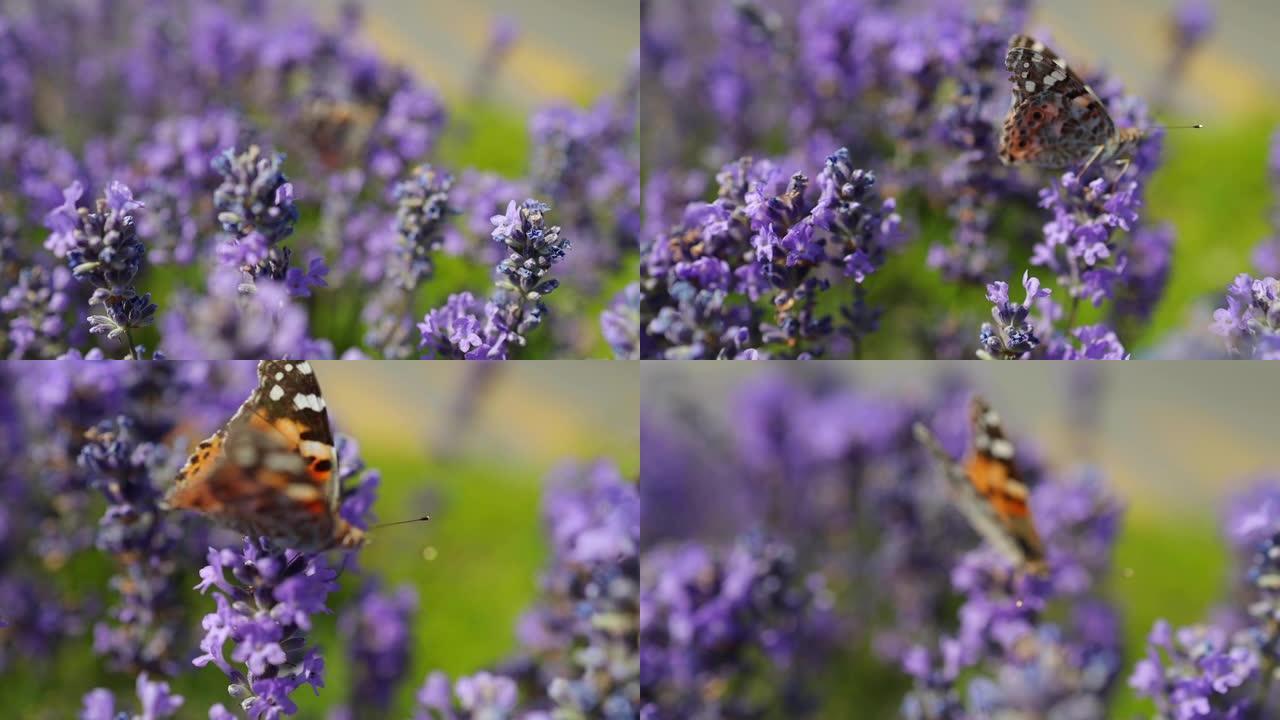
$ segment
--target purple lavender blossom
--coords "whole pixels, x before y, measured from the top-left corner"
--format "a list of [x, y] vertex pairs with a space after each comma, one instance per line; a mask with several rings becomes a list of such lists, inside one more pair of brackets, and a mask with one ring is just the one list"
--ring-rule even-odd
[[161, 720], [175, 716], [184, 703], [184, 697], [172, 693], [167, 682], [150, 680], [146, 673], [140, 673], [136, 681], [136, 690], [139, 701], [139, 712], [134, 715], [124, 710], [117, 710], [116, 699], [110, 691], [102, 688], [92, 690], [84, 696], [81, 720]]
[[[647, 552], [642, 566], [640, 631], [641, 717], [755, 717], [770, 710], [787, 712], [789, 717], [804, 713], [804, 662], [819, 657], [827, 625], [830, 598], [820, 575], [807, 576], [796, 564], [795, 554], [787, 545], [751, 537], [722, 553], [692, 543]], [[762, 693], [727, 693], [730, 687], [759, 687]], [[780, 675], [764, 680], [771, 667]], [[763, 667], [755, 663], [757, 655], [765, 661]]]
[[1022, 359], [1041, 344], [1030, 321], [1030, 313], [1037, 300], [1049, 297], [1051, 290], [1041, 288], [1039, 280], [1030, 276], [1029, 271], [1024, 273], [1022, 284], [1026, 291], [1026, 299], [1019, 304], [1010, 300], [1008, 283], [997, 281], [987, 286], [987, 299], [993, 303], [992, 314], [995, 324], [983, 323], [979, 337], [980, 349], [977, 356], [987, 359]]
[[521, 621], [519, 631], [526, 650], [540, 665], [540, 682], [554, 716], [616, 720], [637, 717], [641, 701], [641, 679], [637, 629], [639, 625], [638, 609], [640, 502], [635, 484], [624, 479], [613, 465], [601, 462], [586, 466], [565, 465], [548, 478], [549, 486], [542, 509], [554, 556], [541, 578], [542, 596]]
[[430, 165], [422, 165], [415, 169], [410, 179], [396, 185], [395, 196], [397, 203], [396, 225], [405, 255], [400, 282], [406, 287], [416, 287], [418, 283], [430, 278], [433, 272], [431, 254], [438, 250], [443, 240], [443, 230], [451, 215], [456, 212], [449, 204], [449, 192], [453, 184], [453, 176], [438, 171]]
[[212, 160], [212, 167], [224, 178], [214, 194], [214, 206], [223, 230], [230, 234], [224, 256], [232, 265], [253, 278], [264, 277], [279, 281], [285, 279], [289, 266], [290, 250], [277, 244], [292, 234], [299, 217], [292, 185], [282, 171], [284, 156], [279, 153], [265, 153], [258, 145], [252, 145], [240, 154], [231, 147]]
[[319, 359], [332, 356], [332, 347], [308, 336], [308, 320], [304, 309], [296, 304], [286, 286], [266, 279], [257, 281], [251, 294], [241, 294], [242, 276], [238, 270], [223, 268], [210, 275], [207, 295], [180, 294], [180, 300], [161, 318], [160, 325], [164, 338], [160, 348], [166, 356], [175, 359], [255, 359], [269, 357], [293, 357]]
[[49, 269], [42, 266], [21, 268], [15, 282], [0, 299], [0, 312], [7, 316], [7, 332], [4, 340], [8, 358], [15, 359], [29, 357], [39, 359], [56, 357], [65, 351], [64, 331], [67, 326], [64, 315], [70, 304], [71, 273], [64, 265]]
[[570, 242], [561, 236], [559, 227], [545, 225], [545, 214], [550, 207], [531, 198], [520, 205], [511, 200], [504, 214], [492, 216], [492, 239], [506, 248], [508, 254], [498, 265], [494, 292], [489, 300], [482, 302], [467, 292], [450, 295], [444, 306], [429, 311], [417, 327], [421, 333], [420, 347], [424, 348], [428, 357], [463, 359], [505, 359], [527, 345], [528, 334], [541, 325], [548, 309], [542, 299], [559, 287], [559, 280], [546, 277], [552, 267], [564, 258]]
[[[958, 611], [959, 629], [939, 639], [935, 652], [919, 645], [904, 656], [903, 669], [916, 680], [915, 689], [905, 698], [903, 710], [911, 718], [1018, 715], [1039, 716], [1094, 717], [1103, 714], [1120, 669], [1119, 622], [1114, 610], [1095, 595], [1107, 570], [1118, 531], [1121, 507], [1108, 497], [1095, 476], [1067, 477], [1038, 485], [1030, 503], [1049, 552], [1046, 572], [1038, 574], [1010, 567], [1007, 560], [987, 547], [967, 554], [951, 572], [951, 583], [964, 599]], [[1055, 602], [1070, 601], [1071, 614], [1066, 622], [1050, 622], [1044, 618]]]
[[140, 269], [145, 249], [137, 234], [133, 212], [141, 207], [128, 187], [115, 181], [106, 188], [105, 197], [96, 201], [95, 210], [75, 207], [84, 191], [78, 181], [64, 190], [64, 203], [46, 215], [46, 226], [53, 232], [45, 244], [57, 257], [64, 258], [75, 280], [89, 284], [95, 288], [89, 302], [91, 306], [101, 306], [106, 314], [87, 317], [91, 334], [104, 334], [111, 340], [124, 339], [131, 357], [136, 359], [142, 354], [134, 343], [132, 332], [152, 323], [157, 307], [150, 299], [150, 294], [138, 295], [133, 282]]
[[171, 676], [178, 670], [175, 647], [182, 647], [183, 639], [179, 570], [174, 551], [185, 533], [181, 521], [164, 514], [160, 506], [161, 493], [155, 479], [169, 468], [166, 447], [141, 440], [135, 422], [126, 416], [91, 427], [77, 459], [90, 486], [107, 498], [108, 508], [99, 522], [95, 544], [101, 550], [120, 559], [120, 571], [111, 583], [120, 595], [120, 602], [108, 611], [113, 623], [101, 622], [94, 627], [94, 651], [107, 657], [112, 665], [131, 671], [147, 670]]
[[[198, 668], [213, 663], [232, 680], [228, 691], [251, 717], [271, 719], [294, 714], [298, 707], [289, 696], [305, 683], [318, 693], [323, 684], [324, 661], [317, 647], [307, 647], [306, 635], [312, 628], [311, 616], [328, 611], [325, 600], [337, 587], [336, 574], [321, 555], [309, 556], [296, 551], [273, 548], [267, 541], [245, 539], [242, 552], [209, 548], [208, 563], [200, 572], [201, 582], [195, 587], [203, 593], [212, 590], [217, 610], [205, 616], [202, 625], [206, 633], [200, 643], [201, 654], [192, 661]], [[223, 654], [229, 640], [233, 645], [230, 660]]]
[[1226, 299], [1226, 307], [1215, 310], [1212, 331], [1223, 337], [1229, 356], [1248, 359], [1280, 359], [1280, 282], [1273, 278], [1255, 279], [1246, 274], [1240, 274], [1228, 288]]
[[[718, 176], [719, 196], [712, 204], [689, 204], [681, 225], [648, 246], [642, 272], [642, 356], [675, 359], [726, 358], [758, 354], [805, 358], [821, 355], [833, 337], [842, 336], [857, 355], [864, 336], [876, 328], [879, 313], [867, 305], [862, 283], [883, 263], [887, 252], [900, 241], [900, 221], [892, 199], [881, 202], [873, 193], [874, 175], [852, 167], [848, 150], [843, 148], [827, 157], [816, 199], [810, 195], [807, 177], [799, 173], [785, 179], [774, 163], [745, 158], [725, 166]], [[851, 280], [851, 300], [841, 307], [839, 322], [818, 312], [818, 302], [840, 274]], [[769, 298], [774, 310], [772, 319], [765, 318], [762, 299]]]
[[339, 630], [348, 648], [349, 659], [355, 674], [349, 704], [365, 713], [386, 713], [390, 707], [393, 691], [407, 673], [411, 646], [411, 617], [417, 606], [416, 594], [406, 585], [389, 594], [371, 585], [363, 591], [359, 600], [344, 611], [339, 619]]
[[[464, 259], [447, 278], [478, 278], [474, 270], [502, 262], [489, 219], [513, 197], [543, 197], [558, 209], [565, 232], [581, 248], [558, 271], [557, 280], [571, 283], [580, 294], [567, 301], [565, 322], [554, 323], [524, 356], [573, 354], [592, 346], [593, 319], [582, 315], [608, 299], [594, 296], [622, 285], [637, 249], [640, 193], [635, 74], [586, 109], [553, 107], [529, 114], [533, 141], [522, 176], [503, 178], [483, 169], [458, 167], [458, 178], [483, 178], [482, 187], [458, 187], [463, 220], [436, 233], [433, 220], [408, 233], [419, 254], [408, 271], [401, 266], [395, 221], [397, 181], [411, 179], [414, 167], [441, 161], [437, 148], [451, 113], [440, 95], [363, 43], [358, 12], [343, 11], [334, 23], [321, 22], [294, 8], [278, 8], [254, 2], [213, 6], [185, 0], [143, 10], [132, 0], [121, 11], [138, 22], [106, 22], [98, 7], [61, 2], [50, 8], [14, 7], [0, 27], [0, 210], [0, 298], [21, 286], [0, 310], [1, 355], [50, 358], [91, 349], [94, 333], [116, 337], [138, 353], [127, 333], [148, 322], [155, 310], [142, 296], [113, 311], [95, 310], [90, 328], [63, 316], [96, 289], [89, 282], [63, 290], [54, 270], [72, 234], [62, 227], [43, 253], [30, 232], [53, 209], [55, 222], [74, 220], [81, 198], [65, 199], [63, 189], [127, 186], [144, 210], [120, 210], [133, 218], [132, 234], [147, 257], [147, 276], [175, 294], [158, 303], [171, 310], [159, 327], [136, 338], [161, 348], [176, 346], [184, 357], [205, 357], [192, 336], [229, 334], [184, 325], [209, 324], [175, 305], [207, 301], [219, 266], [242, 272], [241, 295], [271, 281], [290, 294], [317, 334], [288, 354], [413, 356], [416, 320], [425, 309], [418, 294], [404, 301], [396, 288], [405, 273], [430, 274], [425, 255], [440, 250]], [[491, 328], [491, 342], [521, 346], [540, 308], [525, 294], [527, 318], [497, 317]], [[509, 51], [515, 30], [506, 24], [496, 29], [488, 56], [495, 64]], [[208, 312], [220, 322], [234, 314], [214, 299]], [[451, 285], [446, 292], [492, 292], [481, 286]], [[234, 353], [268, 351], [246, 342]], [[495, 66], [481, 73], [487, 81], [497, 75]], [[492, 299], [505, 312], [508, 299]]]
[[559, 286], [559, 280], [545, 278], [552, 266], [564, 259], [570, 246], [568, 239], [560, 237], [560, 226], [546, 226], [545, 215], [551, 207], [531, 199], [518, 206], [513, 200], [508, 206], [504, 215], [496, 215], [491, 218], [493, 225], [492, 240], [507, 247], [510, 255], [497, 266], [501, 277], [495, 282], [500, 292], [494, 299], [501, 308], [503, 324], [507, 331], [506, 341], [519, 346], [525, 345], [525, 334], [541, 324], [547, 308], [541, 300]]
[[518, 686], [512, 679], [482, 671], [474, 675], [460, 678], [451, 685], [447, 676], [440, 672], [431, 673], [417, 695], [418, 710], [414, 716], [414, 720], [513, 720], [518, 717], [538, 717], [519, 715], [518, 710]]
[[1275, 512], [1280, 498], [1274, 483], [1262, 483], [1234, 498], [1224, 528], [1237, 554], [1238, 578], [1231, 605], [1217, 613], [1216, 620], [1175, 629], [1165, 620], [1157, 621], [1148, 637], [1146, 656], [1137, 663], [1128, 681], [1138, 694], [1151, 699], [1162, 717], [1248, 718], [1272, 716], [1276, 711], [1276, 700], [1270, 690], [1270, 674], [1276, 662], [1277, 620], [1280, 616], [1280, 531]]
[[640, 325], [641, 293], [639, 283], [631, 283], [616, 295], [610, 305], [601, 316], [601, 326], [603, 335], [617, 359], [639, 359], [640, 355], [639, 329]]

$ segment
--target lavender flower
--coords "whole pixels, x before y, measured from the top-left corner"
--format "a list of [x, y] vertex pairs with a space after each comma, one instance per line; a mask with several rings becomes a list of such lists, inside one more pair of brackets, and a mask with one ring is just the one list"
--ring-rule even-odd
[[46, 218], [46, 224], [53, 233], [45, 244], [56, 256], [65, 258], [74, 278], [95, 288], [89, 305], [101, 305], [106, 314], [88, 316], [91, 334], [106, 334], [109, 339], [123, 338], [128, 345], [130, 356], [136, 359], [140, 354], [133, 340], [132, 331], [151, 324], [157, 307], [150, 301], [150, 294], [138, 295], [133, 285], [146, 250], [137, 235], [133, 212], [143, 206], [134, 199], [129, 188], [118, 182], [109, 184], [104, 198], [97, 200], [94, 211], [74, 206], [84, 190], [77, 181], [64, 190], [64, 204], [51, 211]]
[[[203, 653], [192, 661], [198, 668], [213, 663], [232, 680], [228, 691], [251, 717], [271, 719], [294, 714], [298, 707], [289, 696], [302, 685], [309, 684], [317, 693], [323, 685], [324, 662], [317, 648], [307, 646], [306, 633], [312, 629], [312, 615], [327, 612], [326, 599], [337, 587], [336, 574], [321, 555], [310, 556], [294, 551], [273, 548], [267, 541], [245, 539], [242, 552], [209, 548], [208, 563], [200, 572], [201, 582], [195, 587], [203, 593], [212, 590], [217, 609], [201, 621], [206, 634], [199, 645]], [[229, 661], [224, 654], [227, 641], [234, 645]]]
[[525, 717], [518, 713], [518, 687], [510, 678], [485, 672], [460, 678], [451, 686], [448, 677], [443, 673], [435, 672], [430, 675], [417, 695], [418, 709], [414, 720], [513, 720], [518, 717]]
[[[823, 353], [836, 328], [833, 320], [818, 313], [818, 299], [830, 288], [835, 270], [852, 280], [852, 300], [841, 309], [841, 331], [857, 354], [863, 337], [877, 326], [878, 312], [867, 306], [862, 282], [884, 262], [885, 253], [900, 240], [900, 222], [893, 199], [882, 202], [873, 195], [874, 175], [851, 167], [849, 151], [843, 148], [828, 157], [819, 181], [821, 196], [809, 198], [807, 178], [799, 173], [785, 180], [774, 164], [745, 158], [725, 166], [719, 175], [719, 198], [711, 204], [688, 206], [682, 225], [647, 248], [642, 283], [643, 356], [673, 359], [751, 356], [760, 353], [809, 358]], [[766, 320], [757, 301], [770, 296], [775, 311], [772, 321]]]
[[1215, 10], [1211, 2], [1207, 0], [1183, 0], [1174, 11], [1173, 22], [1175, 33], [1175, 45], [1181, 49], [1189, 49], [1199, 44], [1213, 29], [1215, 22]]
[[359, 600], [344, 611], [339, 620], [339, 629], [347, 645], [350, 662], [356, 674], [351, 691], [350, 706], [360, 708], [362, 713], [386, 713], [390, 707], [393, 691], [406, 674], [410, 657], [410, 619], [417, 605], [416, 595], [410, 587], [402, 587], [393, 593], [386, 593], [371, 585], [364, 590]]
[[414, 288], [420, 282], [431, 277], [434, 269], [430, 255], [438, 249], [443, 241], [443, 230], [454, 210], [449, 205], [449, 192], [453, 184], [453, 176], [438, 171], [430, 165], [422, 165], [415, 169], [411, 178], [398, 184], [394, 190], [397, 203], [396, 224], [404, 254], [404, 266], [400, 282], [407, 288]]
[[641, 291], [638, 283], [631, 283], [615, 296], [609, 307], [601, 314], [601, 326], [604, 337], [617, 359], [639, 359], [640, 355], [639, 331], [641, 300]]
[[1233, 605], [1218, 613], [1218, 620], [1175, 629], [1162, 619], [1156, 623], [1149, 635], [1146, 656], [1136, 664], [1128, 683], [1141, 695], [1152, 699], [1161, 717], [1250, 718], [1271, 716], [1277, 707], [1269, 686], [1277, 661], [1277, 620], [1280, 616], [1280, 531], [1276, 521], [1276, 488], [1273, 483], [1259, 485], [1235, 498], [1226, 529], [1243, 565]]
[[559, 286], [559, 280], [545, 278], [552, 266], [562, 260], [570, 246], [569, 241], [561, 237], [559, 226], [546, 226], [544, 214], [550, 210], [550, 206], [531, 199], [518, 206], [513, 200], [508, 206], [505, 214], [492, 216], [493, 240], [507, 247], [510, 255], [498, 265], [499, 278], [496, 283], [500, 293], [494, 299], [501, 309], [502, 325], [507, 331], [505, 340], [519, 346], [525, 345], [525, 334], [540, 325], [547, 309], [542, 300]]
[[63, 315], [70, 303], [69, 287], [72, 279], [71, 271], [61, 266], [49, 270], [41, 265], [21, 269], [16, 281], [0, 299], [0, 311], [7, 316], [7, 333], [5, 338], [8, 357], [16, 359], [25, 357], [52, 358], [62, 353], [65, 348], [64, 331], [66, 324]]
[[1280, 359], [1280, 281], [1269, 277], [1258, 280], [1241, 273], [1228, 288], [1226, 299], [1226, 307], [1215, 310], [1212, 330], [1223, 337], [1229, 354], [1234, 357], [1261, 359]]
[[229, 148], [213, 160], [212, 168], [224, 178], [214, 194], [214, 206], [223, 229], [231, 235], [223, 251], [224, 260], [253, 278], [264, 277], [279, 281], [286, 278], [291, 254], [288, 248], [278, 247], [278, 243], [292, 234], [299, 215], [294, 199], [293, 187], [282, 171], [284, 156], [278, 153], [266, 154], [258, 145], [252, 145], [241, 154]]
[[[623, 479], [615, 467], [602, 462], [586, 468], [565, 468], [553, 479], [542, 509], [555, 552], [552, 564], [543, 576], [544, 599], [522, 622], [522, 634], [537, 638], [530, 648], [552, 671], [545, 691], [556, 716], [568, 720], [636, 718], [641, 707], [641, 676], [638, 640], [638, 614], [640, 503], [635, 485]], [[552, 647], [547, 639], [562, 636]]]
[[395, 223], [399, 246], [390, 282], [364, 311], [369, 330], [366, 334], [365, 343], [380, 349], [384, 358], [408, 358], [412, 353], [412, 303], [418, 286], [434, 274], [434, 261], [432, 256], [441, 246], [450, 216], [456, 212], [449, 204], [453, 176], [439, 172], [429, 165], [422, 165], [415, 170], [412, 178], [397, 185], [395, 191], [398, 206]]
[[135, 715], [123, 710], [117, 711], [116, 701], [112, 693], [108, 690], [101, 688], [90, 691], [84, 698], [84, 706], [80, 716], [81, 720], [159, 720], [175, 716], [184, 703], [184, 697], [172, 693], [167, 682], [150, 680], [145, 672], [137, 676], [136, 687], [141, 711]]
[[551, 267], [564, 258], [569, 246], [568, 240], [561, 237], [559, 226], [546, 226], [544, 214], [551, 208], [534, 200], [527, 200], [518, 207], [513, 200], [509, 203], [505, 214], [492, 216], [492, 239], [506, 247], [509, 254], [497, 266], [496, 290], [488, 301], [482, 302], [467, 292], [450, 295], [444, 306], [429, 311], [417, 327], [421, 333], [421, 344], [429, 357], [464, 359], [503, 359], [527, 345], [527, 335], [540, 325], [548, 310], [542, 299], [559, 287], [559, 280], [546, 277]]
[[90, 429], [77, 460], [91, 487], [106, 496], [108, 509], [99, 522], [96, 547], [120, 559], [121, 570], [111, 583], [120, 594], [120, 604], [109, 611], [115, 626], [100, 622], [94, 629], [94, 649], [117, 666], [135, 672], [143, 670], [173, 675], [177, 669], [175, 646], [181, 646], [183, 633], [178, 565], [173, 553], [184, 533], [181, 522], [168, 517], [160, 509], [160, 491], [153, 480], [169, 467], [164, 446], [138, 440], [139, 433], [132, 419], [123, 416]]
[[977, 356], [986, 359], [1022, 359], [1040, 345], [1040, 339], [1036, 336], [1034, 327], [1029, 318], [1034, 303], [1041, 298], [1047, 298], [1052, 292], [1048, 289], [1041, 289], [1039, 280], [1024, 272], [1022, 284], [1026, 291], [1026, 298], [1021, 304], [1010, 301], [1008, 283], [997, 281], [987, 286], [987, 299], [993, 303], [992, 316], [995, 324], [983, 323], [979, 337], [980, 349]]
[[219, 221], [224, 230], [238, 237], [244, 237], [253, 232], [260, 234], [268, 244], [275, 244], [291, 235], [298, 218], [298, 211], [294, 202], [292, 186], [282, 171], [284, 156], [278, 153], [266, 154], [255, 144], [240, 154], [230, 147], [213, 160], [212, 166], [224, 179], [215, 192], [214, 199]]
[[[418, 288], [444, 252], [452, 256], [445, 293], [429, 293], [435, 303], [449, 293], [490, 294], [479, 270], [499, 264], [509, 251], [492, 242], [490, 216], [504, 212], [510, 197], [542, 197], [557, 208], [564, 231], [581, 249], [555, 272], [578, 291], [558, 321], [523, 356], [577, 355], [593, 345], [594, 314], [609, 298], [595, 296], [625, 284], [637, 250], [640, 193], [635, 74], [585, 109], [550, 107], [530, 113], [530, 156], [502, 162], [530, 170], [510, 178], [476, 167], [458, 167], [457, 199], [439, 208], [456, 207], [466, 216], [455, 224], [433, 210], [449, 182], [443, 173], [414, 178], [415, 168], [441, 161], [436, 149], [454, 109], [412, 73], [363, 45], [358, 12], [345, 10], [332, 23], [254, 2], [224, 5], [177, 0], [162, 7], [124, 8], [137, 23], [104, 22], [100, 8], [64, 2], [50, 8], [14, 7], [0, 26], [0, 216], [0, 299], [14, 292], [0, 311], [0, 355], [49, 358], [90, 351], [94, 333], [116, 338], [139, 355], [134, 339], [190, 357], [207, 358], [195, 338], [229, 335], [189, 310], [199, 303], [218, 324], [237, 314], [215, 295], [212, 276], [227, 268], [242, 274], [235, 289], [240, 294], [287, 292], [315, 336], [273, 344], [243, 343], [233, 352], [302, 355], [412, 357], [422, 305]], [[38, 223], [54, 208], [53, 221], [78, 224], [77, 198], [63, 198], [66, 188], [113, 188], [116, 181], [132, 192], [116, 215], [132, 217], [124, 256], [116, 249], [107, 308], [95, 306], [89, 328], [66, 317], [65, 308], [88, 299], [98, 285], [62, 289], [50, 254], [31, 248], [21, 228]], [[512, 298], [492, 298], [497, 311], [489, 333], [494, 358], [523, 343], [541, 313], [539, 304], [521, 287], [522, 318], [511, 318]], [[138, 282], [138, 248], [146, 254], [148, 278], [163, 278], [165, 319], [155, 331], [137, 332], [157, 311], [144, 295], [110, 296]], [[514, 40], [514, 27], [497, 27], [481, 71], [487, 83]], [[47, 249], [63, 260], [74, 233], [59, 227]], [[288, 239], [296, 232], [316, 241], [304, 251]], [[420, 204], [401, 213], [403, 228], [395, 222], [399, 203]], [[87, 262], [100, 262], [98, 249], [89, 248]], [[459, 157], [477, 159], [476, 147]]]
[[[830, 598], [820, 576], [807, 576], [797, 567], [794, 552], [783, 544], [750, 537], [723, 554], [692, 544], [647, 552], [642, 566], [640, 627], [642, 702], [641, 717], [754, 717], [772, 710], [794, 716], [806, 713], [807, 704], [803, 698], [804, 658], [812, 659], [822, 644]], [[732, 692], [733, 687], [757, 687], [763, 693]], [[764, 681], [769, 668], [775, 668], [782, 676]]]
[[[1121, 666], [1116, 612], [1094, 594], [1107, 570], [1122, 509], [1106, 495], [1096, 476], [1086, 475], [1080, 478], [1065, 478], [1038, 486], [1032, 498], [1032, 509], [1049, 548], [1048, 567], [1043, 576], [1010, 568], [1005, 559], [988, 550], [971, 551], [951, 572], [952, 585], [965, 598], [958, 612], [959, 630], [940, 639], [935, 653], [918, 646], [904, 656], [903, 668], [917, 683], [904, 702], [904, 714], [911, 718], [1023, 715], [1034, 716], [1093, 717], [1103, 714]], [[1071, 600], [1071, 614], [1065, 623], [1049, 622], [1044, 618], [1055, 600]], [[962, 694], [960, 678], [962, 672], [968, 676]]]
[[181, 300], [161, 319], [160, 326], [165, 338], [161, 346], [167, 357], [178, 359], [255, 359], [269, 357], [302, 357], [320, 359], [332, 355], [332, 348], [308, 336], [308, 321], [305, 311], [293, 301], [285, 286], [265, 279], [256, 283], [253, 294], [241, 294], [239, 290], [242, 284], [240, 272], [224, 268], [210, 275], [207, 294], [201, 295], [181, 294]]

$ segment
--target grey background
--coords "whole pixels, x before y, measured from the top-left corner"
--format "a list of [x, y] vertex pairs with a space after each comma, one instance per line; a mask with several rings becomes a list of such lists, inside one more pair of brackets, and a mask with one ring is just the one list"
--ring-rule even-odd
[[[1173, 89], [1175, 117], [1165, 121], [1208, 121], [1228, 115], [1274, 110], [1280, 102], [1280, 54], [1275, 43], [1280, 24], [1280, 3], [1275, 0], [1216, 0], [1217, 28], [1189, 65], [1184, 83]], [[1170, 0], [1041, 0], [1032, 23], [1032, 33], [1052, 36], [1052, 46], [1073, 65], [1106, 67], [1133, 91], [1151, 94], [1168, 58], [1168, 20], [1171, 8], [1179, 4]]]
[[[639, 47], [639, 0], [367, 0], [361, 4], [365, 12], [364, 38], [387, 56], [412, 68], [420, 77], [450, 95], [464, 91], [488, 39], [492, 22], [498, 15], [513, 18], [523, 33], [497, 80], [496, 92], [505, 100], [522, 109], [544, 106], [549, 99], [585, 102], [604, 91], [618, 87]], [[322, 16], [333, 17], [342, 0], [316, 0], [315, 4]]]
[[[1280, 366], [1261, 362], [1177, 362], [1133, 361], [1118, 363], [1088, 363], [1087, 369], [1098, 373], [1100, 417], [1096, 426], [1084, 429], [1092, 461], [1135, 512], [1205, 516], [1219, 512], [1221, 498], [1266, 471], [1280, 480], [1280, 435], [1276, 417], [1280, 406]], [[1082, 371], [1081, 366], [1062, 363], [996, 363], [924, 361], [887, 362], [755, 363], [641, 363], [642, 408], [667, 402], [674, 392], [693, 400], [722, 422], [732, 405], [730, 397], [741, 382], [768, 373], [834, 372], [855, 379], [860, 386], [891, 394], [924, 395], [943, 373], [964, 376], [999, 409], [1008, 427], [1019, 435], [1032, 438], [1046, 451], [1048, 460], [1059, 465], [1080, 459], [1080, 443], [1066, 411], [1072, 373]]]

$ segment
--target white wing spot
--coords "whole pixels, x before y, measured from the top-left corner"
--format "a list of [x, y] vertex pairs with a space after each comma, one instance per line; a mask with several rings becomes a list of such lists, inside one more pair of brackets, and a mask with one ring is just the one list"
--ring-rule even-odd
[[294, 365], [290, 364], [286, 364], [285, 367], [285, 371], [290, 372], [294, 371]]
[[1036, 87], [1036, 83], [1028, 79], [1025, 83], [1025, 88], [1027, 92], [1034, 92]]
[[312, 369], [308, 362], [303, 361], [297, 365], [297, 369], [301, 374], [308, 375], [312, 373]]
[[282, 387], [278, 384], [273, 386], [269, 393], [269, 396], [272, 401], [278, 401], [284, 395], [284, 391]]
[[990, 452], [994, 457], [1004, 460], [1009, 460], [1013, 458], [1014, 454], [1014, 446], [1006, 439], [996, 439], [991, 442], [990, 448]]
[[318, 412], [324, 410], [325, 404], [323, 399], [313, 394], [305, 394], [299, 393], [294, 396], [293, 401], [294, 405], [299, 409], [310, 409]]
[[284, 377], [284, 373], [282, 372], [277, 372], [273, 378], [277, 381], [281, 381]]

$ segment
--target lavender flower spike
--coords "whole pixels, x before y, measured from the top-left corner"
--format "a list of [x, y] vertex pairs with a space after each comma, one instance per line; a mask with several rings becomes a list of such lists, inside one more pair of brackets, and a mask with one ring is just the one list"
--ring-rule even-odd
[[977, 351], [978, 357], [985, 359], [1021, 359], [1041, 344], [1028, 317], [1034, 301], [1050, 296], [1050, 289], [1041, 289], [1039, 280], [1024, 272], [1022, 284], [1026, 291], [1026, 298], [1021, 304], [1010, 301], [1008, 284], [1002, 281], [993, 282], [987, 286], [987, 299], [994, 304], [992, 314], [995, 324], [983, 323], [980, 335], [981, 348]]
[[80, 720], [161, 720], [175, 716], [184, 703], [184, 698], [171, 692], [168, 683], [160, 681], [151, 682], [145, 672], [137, 677], [136, 689], [140, 704], [140, 713], [131, 714], [124, 710], [117, 711], [115, 698], [111, 692], [103, 688], [94, 689], [85, 695]]
[[[306, 635], [311, 629], [311, 615], [327, 612], [326, 597], [337, 588], [336, 572], [328, 566], [322, 555], [309, 556], [296, 551], [275, 549], [267, 541], [245, 539], [242, 552], [209, 548], [207, 565], [200, 572], [201, 582], [195, 587], [203, 593], [213, 589], [217, 610], [205, 616], [202, 625], [206, 632], [199, 648], [205, 652], [192, 662], [198, 667], [213, 663], [232, 680], [228, 693], [237, 698], [250, 717], [272, 720], [297, 712], [297, 706], [289, 697], [300, 685], [309, 684], [317, 692], [323, 685], [324, 662], [317, 648], [307, 646]], [[224, 656], [224, 647], [228, 640], [234, 643], [230, 660]]]
[[546, 226], [545, 215], [551, 206], [530, 198], [520, 205], [511, 200], [504, 215], [495, 215], [490, 219], [493, 224], [492, 239], [507, 246], [510, 255], [498, 265], [499, 279], [495, 282], [500, 292], [495, 299], [501, 310], [501, 321], [507, 332], [507, 339], [523, 347], [526, 334], [540, 325], [547, 309], [542, 300], [559, 286], [559, 280], [545, 278], [553, 265], [564, 259], [571, 243], [560, 235], [560, 226]]
[[223, 230], [233, 235], [220, 252], [222, 260], [237, 267], [253, 278], [265, 276], [278, 281], [287, 278], [290, 255], [288, 248], [277, 247], [278, 243], [291, 235], [300, 214], [294, 202], [293, 187], [281, 169], [284, 156], [278, 153], [266, 154], [254, 144], [241, 154], [229, 148], [211, 162], [213, 167], [224, 179], [214, 193], [214, 205]]
[[1215, 310], [1212, 330], [1224, 338], [1228, 353], [1234, 357], [1258, 359], [1280, 359], [1280, 280], [1271, 277], [1255, 279], [1246, 274], [1240, 274], [1228, 289], [1226, 300], [1227, 307]]
[[133, 282], [140, 269], [146, 250], [138, 237], [133, 212], [143, 206], [135, 200], [129, 188], [118, 181], [108, 185], [104, 198], [97, 200], [93, 210], [74, 206], [84, 190], [78, 181], [64, 190], [64, 203], [46, 215], [46, 224], [53, 232], [46, 244], [55, 254], [64, 257], [75, 280], [91, 284], [95, 289], [90, 299], [90, 306], [101, 306], [106, 314], [87, 317], [91, 334], [105, 334], [112, 340], [123, 338], [127, 343], [131, 358], [140, 356], [131, 331], [152, 324], [157, 307], [150, 301], [150, 294], [138, 296]]

